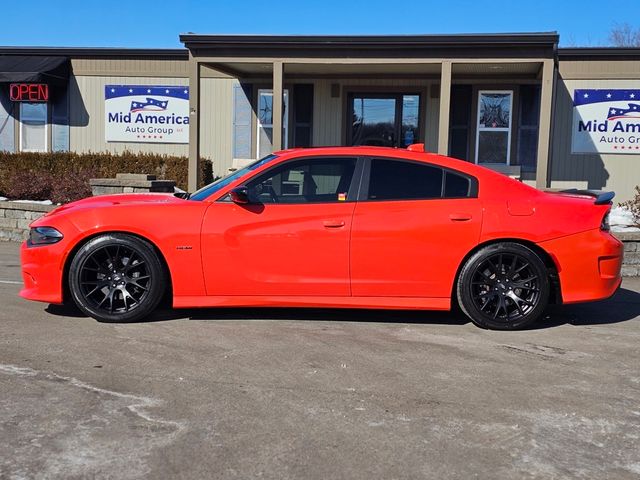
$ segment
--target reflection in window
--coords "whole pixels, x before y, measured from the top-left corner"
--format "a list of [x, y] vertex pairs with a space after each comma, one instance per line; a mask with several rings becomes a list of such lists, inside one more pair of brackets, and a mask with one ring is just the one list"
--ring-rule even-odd
[[485, 128], [509, 128], [510, 123], [511, 93], [480, 93], [479, 118], [479, 125]]
[[[257, 122], [258, 126], [257, 139], [257, 157], [261, 158], [272, 153], [273, 149], [272, 136], [273, 138], [273, 91], [270, 89], [260, 89], [258, 92], [258, 103]], [[288, 148], [288, 92], [286, 89], [283, 94], [283, 116], [282, 149]]]
[[486, 164], [510, 164], [511, 128], [511, 112], [513, 91], [480, 91], [478, 95], [478, 118], [476, 144], [476, 162]]
[[42, 152], [47, 152], [47, 103], [20, 103], [20, 121], [21, 151]]
[[313, 158], [315, 159], [302, 160], [288, 163], [271, 171], [248, 183], [249, 196], [252, 202], [261, 203], [332, 203], [346, 200], [355, 168], [356, 160], [352, 158]]

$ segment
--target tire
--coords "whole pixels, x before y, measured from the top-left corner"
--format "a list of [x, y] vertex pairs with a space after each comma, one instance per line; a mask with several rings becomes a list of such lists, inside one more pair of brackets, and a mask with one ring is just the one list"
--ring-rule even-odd
[[165, 268], [151, 244], [137, 237], [125, 234], [115, 233], [101, 235], [90, 240], [78, 250], [72, 260], [69, 270], [69, 286], [72, 298], [81, 311], [99, 321], [108, 323], [135, 322], [149, 315], [161, 301], [167, 285]]
[[536, 322], [542, 315], [549, 302], [550, 284], [547, 268], [539, 255], [532, 250], [520, 244], [509, 242], [504, 242], [486, 246], [475, 253], [466, 261], [460, 272], [457, 283], [457, 296], [460, 307], [473, 323], [483, 328], [499, 330], [515, 330], [524, 328]]

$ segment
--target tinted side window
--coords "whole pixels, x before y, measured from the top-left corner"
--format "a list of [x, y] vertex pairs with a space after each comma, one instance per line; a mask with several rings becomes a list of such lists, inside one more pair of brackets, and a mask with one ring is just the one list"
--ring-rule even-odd
[[445, 190], [444, 194], [445, 198], [464, 198], [470, 196], [470, 178], [447, 171], [445, 179]]
[[437, 167], [404, 161], [380, 159], [373, 159], [371, 163], [370, 182], [369, 186], [368, 199], [375, 200], [431, 199], [436, 198], [441, 198], [443, 170]]
[[345, 201], [347, 196], [355, 168], [356, 158], [315, 158], [289, 162], [268, 172], [247, 184], [250, 199], [254, 202], [265, 203], [327, 203]]

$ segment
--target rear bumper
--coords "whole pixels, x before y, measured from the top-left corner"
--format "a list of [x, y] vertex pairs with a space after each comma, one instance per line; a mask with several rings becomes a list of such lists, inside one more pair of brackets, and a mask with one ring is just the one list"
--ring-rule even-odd
[[24, 241], [21, 248], [21, 257], [22, 273], [24, 288], [19, 292], [20, 296], [26, 299], [51, 303], [59, 304], [63, 302], [62, 282], [63, 266], [62, 260], [64, 249], [62, 245], [58, 244], [35, 247], [28, 247]]
[[550, 254], [554, 261], [558, 270], [563, 303], [573, 303], [599, 300], [608, 298], [614, 294], [621, 284], [621, 269], [623, 258], [623, 244], [609, 233], [596, 229], [538, 244]]

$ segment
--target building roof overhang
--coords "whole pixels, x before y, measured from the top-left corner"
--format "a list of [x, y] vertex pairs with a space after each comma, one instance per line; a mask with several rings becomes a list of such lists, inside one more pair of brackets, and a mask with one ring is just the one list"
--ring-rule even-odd
[[538, 33], [487, 34], [405, 35], [267, 35], [216, 35], [182, 34], [180, 40], [194, 57], [226, 57], [241, 58], [246, 57], [299, 58], [331, 57], [336, 58], [391, 58], [395, 57], [422, 58], [467, 58], [473, 56], [477, 57], [536, 58], [555, 58], [559, 36], [556, 32], [540, 32]]

